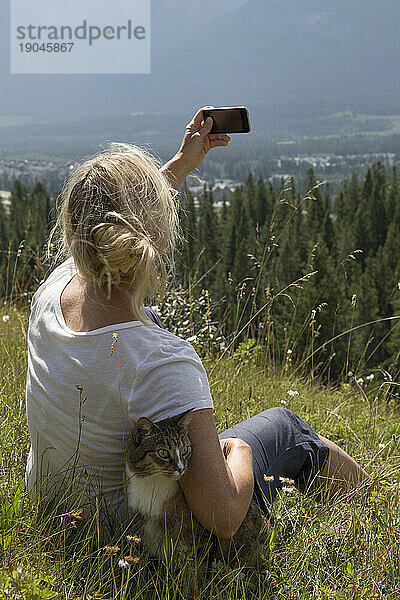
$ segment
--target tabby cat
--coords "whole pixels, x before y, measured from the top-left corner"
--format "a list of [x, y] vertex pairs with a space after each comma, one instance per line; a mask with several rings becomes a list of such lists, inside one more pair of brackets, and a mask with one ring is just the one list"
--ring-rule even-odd
[[142, 541], [151, 555], [158, 558], [171, 557], [173, 550], [178, 548], [191, 551], [195, 547], [196, 555], [218, 560], [222, 558], [229, 563], [244, 561], [248, 563], [257, 558], [261, 543], [267, 540], [267, 522], [257, 502], [252, 500], [245, 518], [239, 529], [231, 540], [220, 540], [203, 527], [193, 515], [178, 482], [188, 465], [191, 454], [191, 444], [188, 435], [188, 426], [191, 416], [191, 412], [155, 423], [145, 417], [139, 418], [132, 433], [132, 441], [127, 453], [125, 482], [128, 505], [133, 514], [140, 517]]

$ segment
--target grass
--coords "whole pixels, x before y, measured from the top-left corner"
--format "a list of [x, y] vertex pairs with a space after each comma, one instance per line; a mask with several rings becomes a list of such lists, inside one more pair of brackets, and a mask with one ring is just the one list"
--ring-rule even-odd
[[[400, 414], [396, 406], [386, 402], [379, 392], [383, 381], [378, 374], [363, 389], [352, 379], [341, 385], [322, 387], [315, 379], [311, 381], [294, 375], [291, 367], [274, 372], [251, 354], [226, 356], [218, 361], [211, 359], [205, 362], [215, 406], [215, 419], [219, 431], [272, 406], [286, 406], [308, 421], [318, 433], [333, 440], [359, 461], [364, 468], [393, 490], [387, 502], [378, 494], [370, 496], [360, 495], [351, 500], [337, 497], [328, 502], [317, 502], [312, 494], [289, 493], [278, 496], [273, 508], [277, 528], [270, 541], [271, 553], [257, 568], [229, 569], [221, 563], [214, 564], [210, 581], [202, 584], [196, 577], [196, 570], [190, 556], [176, 567], [154, 564], [133, 540], [114, 539], [115, 548], [102, 549], [78, 514], [55, 518], [41, 517], [27, 495], [23, 483], [29, 440], [25, 411], [25, 382], [27, 363], [26, 341], [28, 320], [27, 311], [9, 305], [0, 310], [0, 391], [1, 447], [0, 598], [25, 599], [52, 598], [68, 599], [153, 598], [287, 599], [394, 599], [400, 596], [400, 517], [398, 484], [400, 479]], [[131, 556], [129, 568], [119, 567], [118, 562], [126, 556]], [[289, 390], [297, 391], [299, 395], [289, 394]]]

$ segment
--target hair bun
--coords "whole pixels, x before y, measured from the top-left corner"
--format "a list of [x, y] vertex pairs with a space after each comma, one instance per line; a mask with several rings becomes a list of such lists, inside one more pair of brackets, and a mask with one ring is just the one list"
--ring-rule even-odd
[[167, 279], [165, 258], [173, 271], [173, 251], [177, 240], [181, 238], [178, 210], [168, 180], [156, 165], [157, 160], [148, 151], [134, 145], [113, 143], [111, 148], [99, 153], [76, 168], [65, 183], [61, 196], [57, 224], [50, 237], [59, 230], [60, 248], [59, 254], [72, 255], [82, 278], [95, 283], [99, 289], [107, 287], [109, 294], [112, 287], [125, 282], [134, 292], [132, 299], [132, 312], [141, 320], [141, 308], [147, 295], [154, 297], [157, 291], [164, 293]]

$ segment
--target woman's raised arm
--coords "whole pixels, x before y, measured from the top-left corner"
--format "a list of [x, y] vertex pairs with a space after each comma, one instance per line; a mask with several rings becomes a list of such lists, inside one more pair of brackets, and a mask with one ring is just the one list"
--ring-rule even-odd
[[160, 169], [169, 180], [171, 187], [178, 189], [181, 184], [188, 173], [195, 169], [201, 162], [209, 150], [214, 147], [225, 146], [229, 143], [230, 137], [226, 134], [209, 134], [212, 127], [212, 121], [211, 116], [203, 123], [203, 108], [209, 109], [214, 107], [209, 106], [199, 109], [192, 119], [190, 123], [187, 124], [183, 140], [177, 154]]
[[203, 526], [217, 535], [222, 539], [228, 539], [233, 536], [241, 524], [246, 514], [251, 501], [254, 487], [254, 480], [251, 447], [241, 440], [236, 438], [223, 440], [222, 447], [218, 437], [213, 417], [213, 409], [201, 409], [193, 412], [188, 431], [192, 444], [192, 453], [187, 471], [179, 480], [182, 490], [193, 513]]

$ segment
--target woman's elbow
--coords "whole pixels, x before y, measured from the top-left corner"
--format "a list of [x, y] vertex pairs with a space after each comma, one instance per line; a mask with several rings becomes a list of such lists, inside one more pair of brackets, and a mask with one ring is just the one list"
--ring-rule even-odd
[[252, 479], [251, 484], [245, 491], [230, 498], [227, 494], [214, 499], [212, 507], [206, 503], [202, 504], [201, 509], [201, 516], [197, 515], [198, 519], [203, 526], [221, 539], [230, 539], [235, 535], [246, 516], [251, 503], [254, 479]]
[[232, 539], [238, 530], [244, 520], [245, 514], [235, 514], [225, 509], [222, 514], [218, 515], [213, 514], [211, 520], [207, 519], [206, 521], [201, 523], [204, 527], [221, 539], [226, 540]]
[[228, 527], [220, 528], [215, 534], [219, 539], [224, 540], [228, 540], [232, 539], [238, 530], [240, 526], [240, 522], [237, 527]]

